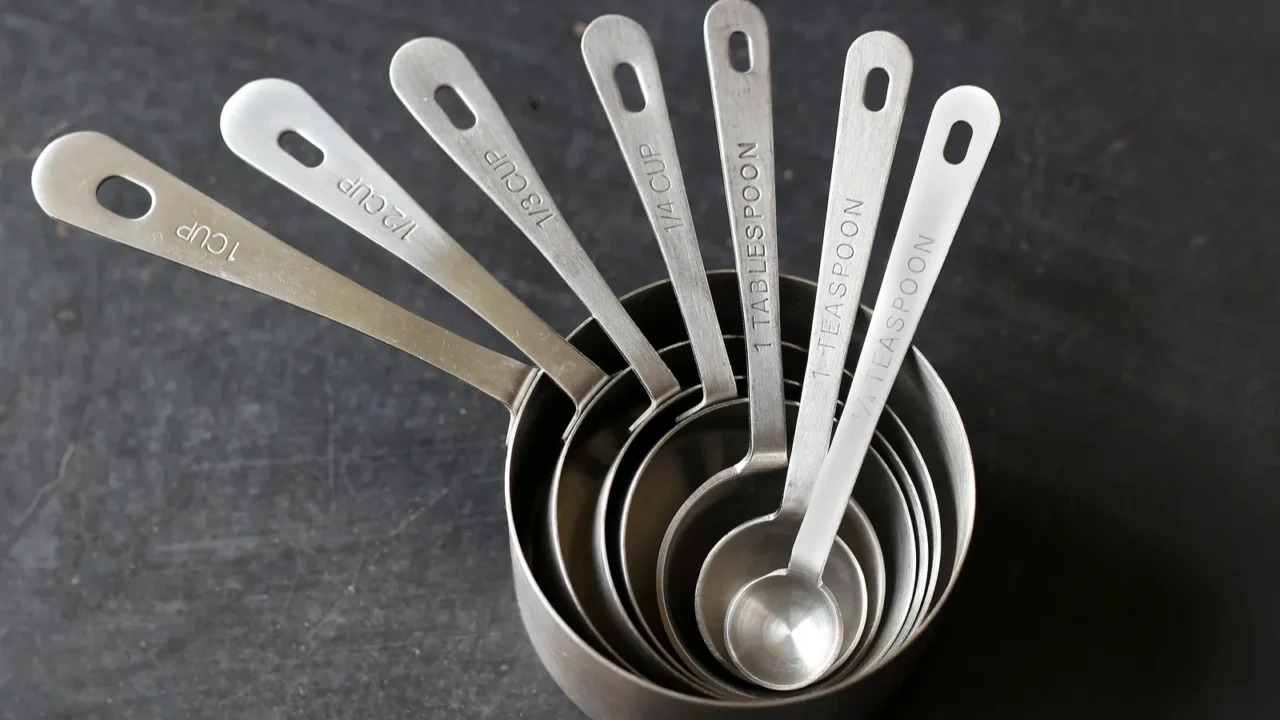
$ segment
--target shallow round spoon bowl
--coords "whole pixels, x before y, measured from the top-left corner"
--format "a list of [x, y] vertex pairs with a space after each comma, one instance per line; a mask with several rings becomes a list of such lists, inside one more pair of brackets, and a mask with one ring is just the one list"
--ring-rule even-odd
[[[744, 679], [771, 690], [788, 691], [810, 684], [852, 656], [868, 620], [868, 586], [860, 563], [843, 540], [837, 539], [820, 583], [784, 572], [788, 562], [790, 544], [799, 526], [799, 517], [774, 514], [738, 526], [711, 549], [699, 575], [695, 593], [696, 611], [703, 614], [698, 625], [708, 647], [721, 647]], [[790, 637], [763, 635], [752, 638], [751, 633], [788, 626], [801, 623]], [[779, 601], [793, 596], [806, 600], [794, 613]], [[776, 663], [791, 669], [780, 675], [770, 675], [765, 666]], [[739, 589], [727, 597], [707, 597], [705, 593], [722, 593], [731, 588]], [[723, 628], [723, 638], [707, 637], [714, 629]], [[771, 650], [780, 653], [771, 661], [767, 656]], [[824, 630], [831, 635], [824, 637], [816, 631]]]
[[741, 589], [729, 606], [725, 626], [725, 644], [730, 657], [740, 671], [755, 683], [772, 690], [791, 691], [808, 685], [836, 662], [845, 641], [844, 624], [839, 601], [827, 585], [782, 569], [755, 579]]

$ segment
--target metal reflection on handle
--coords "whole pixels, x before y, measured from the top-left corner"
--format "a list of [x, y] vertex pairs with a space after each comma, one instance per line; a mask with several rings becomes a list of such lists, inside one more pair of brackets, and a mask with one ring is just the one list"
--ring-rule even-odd
[[[609, 377], [563, 338], [496, 279], [435, 222], [302, 87], [282, 79], [260, 79], [244, 85], [224, 105], [220, 123], [225, 143], [243, 160], [414, 267], [481, 316], [543, 369], [572, 399], [580, 412]], [[280, 137], [288, 131], [297, 133], [322, 151], [323, 159], [310, 168], [281, 148]]]
[[[786, 427], [781, 366], [774, 150], [769, 43], [766, 21], [757, 7], [744, 0], [720, 0], [709, 9], [704, 21], [704, 40], [735, 256], [747, 344], [749, 398], [752, 440], [747, 462], [780, 466], [786, 463]], [[749, 69], [735, 69], [730, 56], [731, 37], [738, 33], [745, 35], [749, 54]]]
[[[859, 307], [859, 301], [905, 109], [913, 68], [912, 53], [903, 41], [891, 33], [876, 30], [856, 38], [847, 52], [836, 136], [818, 282], [802, 396], [780, 511], [803, 513], [829, 445], [842, 372]], [[883, 105], [874, 111], [865, 102], [870, 73], [878, 69], [887, 75], [888, 83]]]
[[[701, 380], [703, 400], [688, 413], [737, 396], [737, 389], [725, 344], [722, 340], [691, 212], [654, 49], [644, 28], [634, 21], [619, 15], [603, 15], [590, 23], [582, 35], [582, 55], [660, 247], [688, 333]], [[642, 93], [642, 108], [627, 107], [616, 79], [618, 69], [630, 65]]]
[[[795, 539], [789, 567], [819, 578], [841, 519], [840, 510], [851, 492], [879, 418], [905, 356], [992, 145], [1000, 123], [1000, 113], [994, 99], [981, 88], [966, 86], [951, 89], [936, 102], [922, 145], [920, 155], [847, 400], [829, 452], [823, 462], [811, 500]], [[972, 132], [964, 158], [954, 165], [944, 158], [944, 146], [954, 127], [966, 122]]]
[[[615, 296], [563, 218], [493, 96], [466, 57], [455, 45], [438, 38], [420, 38], [406, 43], [395, 53], [390, 70], [392, 87], [406, 107], [449, 156], [532, 241], [591, 312], [632, 367], [655, 405], [679, 392], [677, 380]], [[474, 124], [460, 129], [435, 99], [438, 89], [451, 86], [473, 115]]]
[[[32, 174], [32, 189], [41, 208], [54, 219], [288, 303], [339, 323], [403, 351], [454, 376], [503, 403], [510, 411], [519, 406], [532, 384], [536, 369], [466, 340], [399, 307], [310, 258], [211, 199], [108, 136], [93, 132], [77, 132], [60, 137], [48, 145], [37, 159]], [[97, 199], [97, 187], [110, 178], [123, 178], [148, 190], [153, 204], [145, 215], [133, 220], [106, 209]]]

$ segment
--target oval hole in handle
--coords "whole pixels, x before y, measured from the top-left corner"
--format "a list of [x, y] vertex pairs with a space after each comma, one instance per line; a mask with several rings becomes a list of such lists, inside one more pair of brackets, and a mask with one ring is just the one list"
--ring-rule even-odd
[[455, 127], [461, 130], [469, 129], [476, 124], [476, 117], [466, 102], [451, 85], [442, 85], [435, 90], [434, 97], [435, 101], [441, 108]]
[[279, 147], [301, 164], [309, 168], [316, 168], [325, 160], [323, 151], [297, 132], [290, 130], [286, 130], [280, 134], [277, 140]]
[[95, 193], [98, 201], [104, 208], [127, 219], [136, 220], [146, 215], [153, 207], [154, 199], [150, 190], [129, 179], [118, 176], [112, 176], [103, 180], [98, 186]]
[[630, 63], [619, 63], [614, 70], [614, 77], [624, 106], [629, 112], [640, 112], [646, 108], [646, 99], [634, 68]]
[[952, 125], [943, 148], [943, 157], [949, 164], [957, 165], [964, 161], [973, 135], [973, 127], [965, 121], [961, 120]]
[[865, 79], [863, 101], [864, 106], [868, 111], [876, 112], [884, 108], [887, 101], [887, 96], [889, 85], [889, 75], [882, 67], [872, 68]]
[[737, 71], [743, 73], [750, 71], [752, 67], [752, 59], [749, 38], [743, 31], [735, 31], [730, 35], [728, 45], [730, 65]]

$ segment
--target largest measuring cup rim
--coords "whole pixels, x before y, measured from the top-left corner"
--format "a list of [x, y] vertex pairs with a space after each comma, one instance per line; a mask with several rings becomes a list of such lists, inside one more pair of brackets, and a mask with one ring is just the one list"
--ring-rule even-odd
[[[910, 640], [886, 656], [875, 670], [830, 687], [795, 696], [763, 700], [721, 700], [695, 696], [667, 689], [622, 668], [598, 652], [572, 629], [551, 603], [534, 575], [517, 529], [512, 487], [515, 455], [510, 450], [513, 434], [508, 434], [508, 454], [504, 464], [504, 498], [514, 571], [519, 575], [515, 580], [533, 594], [533, 598], [564, 637], [572, 641], [574, 648], [588, 659], [606, 668], [614, 675], [671, 701], [717, 709], [762, 709], [790, 706], [842, 693], [852, 686], [866, 681], [893, 666], [893, 660], [917, 645], [947, 602], [965, 563], [976, 516], [976, 498], [956, 507], [964, 522], [958, 524], [959, 535], [956, 539], [956, 561], [947, 585], [935, 606]], [[940, 400], [945, 414], [945, 446], [961, 450], [960, 477], [972, 485], [975, 477], [971, 448], [959, 411], [941, 378], [919, 349], [912, 346], [912, 355], [928, 390]], [[620, 297], [624, 307], [642, 297], [671, 286], [670, 280], [660, 280], [636, 289]], [[523, 425], [531, 393], [527, 393], [512, 411], [511, 433]], [[780, 273], [780, 285], [798, 284], [817, 289], [815, 281]], [[540, 650], [547, 640], [531, 630], [522, 610], [522, 619], [531, 642]], [[596, 322], [589, 317], [566, 336], [572, 339]], [[734, 270], [709, 270], [708, 276], [734, 275]], [[544, 374], [538, 373], [537, 382], [544, 382]]]

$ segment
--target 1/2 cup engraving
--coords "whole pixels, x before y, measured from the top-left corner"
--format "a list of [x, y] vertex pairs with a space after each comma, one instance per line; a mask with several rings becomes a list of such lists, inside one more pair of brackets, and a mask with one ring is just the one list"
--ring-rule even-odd
[[407, 217], [403, 210], [391, 204], [370, 185], [364, 182], [362, 178], [352, 179], [346, 178], [339, 180], [337, 187], [346, 196], [353, 199], [360, 208], [370, 215], [381, 215], [380, 224], [401, 240], [409, 241], [413, 232], [419, 225]]

